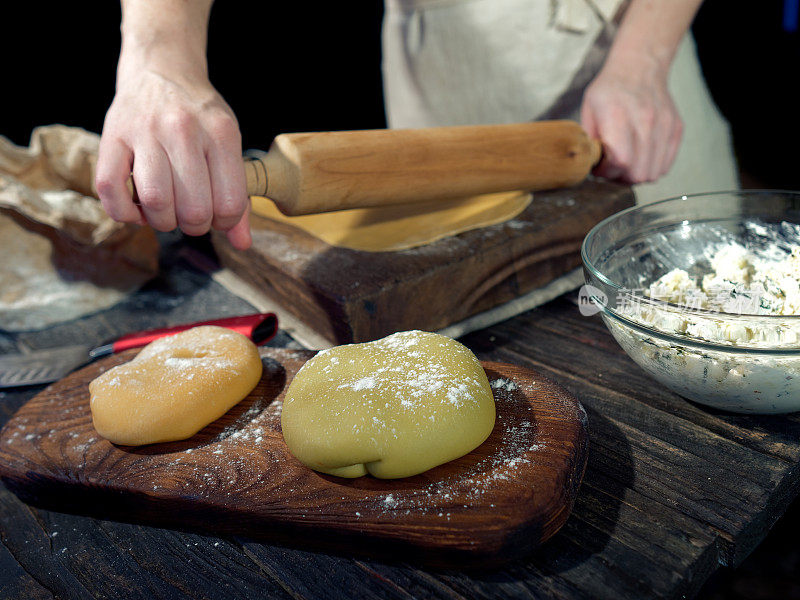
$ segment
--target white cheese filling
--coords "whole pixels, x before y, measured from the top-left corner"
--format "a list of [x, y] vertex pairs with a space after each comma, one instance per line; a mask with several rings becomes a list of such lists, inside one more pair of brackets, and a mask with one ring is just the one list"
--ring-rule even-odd
[[[728, 315], [800, 315], [800, 246], [794, 246], [786, 258], [769, 260], [755, 257], [741, 245], [732, 243], [722, 247], [711, 258], [712, 271], [696, 279], [683, 269], [674, 269], [650, 284], [645, 294], [652, 298], [676, 304], [684, 310], [672, 310], [650, 306], [632, 304], [623, 311], [638, 321], [664, 332], [682, 334], [708, 341], [742, 345], [770, 346], [779, 345], [791, 346], [800, 344], [800, 324], [794, 324], [791, 319], [764, 327], [763, 321], [733, 318]], [[696, 313], [696, 308], [724, 314], [718, 316]]]
[[[715, 252], [710, 260], [711, 271], [692, 277], [686, 270], [674, 269], [642, 289], [647, 297], [669, 302], [677, 306], [660, 306], [632, 298], [617, 307], [618, 311], [638, 323], [688, 340], [683, 344], [679, 339], [669, 342], [634, 329], [615, 319], [602, 315], [613, 335], [633, 359], [656, 379], [685, 397], [726, 410], [749, 413], [782, 413], [800, 410], [800, 358], [795, 354], [800, 344], [800, 316], [800, 246], [795, 246], [784, 257], [767, 260], [755, 256], [738, 243], [728, 243]], [[789, 351], [785, 354], [752, 354], [737, 349], [742, 348], [783, 348]], [[703, 348], [692, 344], [693, 339], [725, 345], [730, 349]], [[775, 319], [764, 319], [758, 315], [776, 315]]]

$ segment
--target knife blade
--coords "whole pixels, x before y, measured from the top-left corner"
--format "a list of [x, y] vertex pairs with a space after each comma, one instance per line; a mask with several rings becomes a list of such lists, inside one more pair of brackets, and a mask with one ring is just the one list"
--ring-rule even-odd
[[274, 337], [278, 329], [277, 317], [270, 312], [253, 314], [192, 323], [131, 333], [106, 344], [93, 348], [87, 345], [73, 345], [47, 349], [21, 354], [12, 354], [0, 356], [0, 388], [19, 387], [47, 383], [58, 380], [75, 369], [95, 359], [129, 349], [144, 346], [157, 339], [201, 325], [215, 325], [236, 331], [246, 336], [258, 345], [265, 343]]

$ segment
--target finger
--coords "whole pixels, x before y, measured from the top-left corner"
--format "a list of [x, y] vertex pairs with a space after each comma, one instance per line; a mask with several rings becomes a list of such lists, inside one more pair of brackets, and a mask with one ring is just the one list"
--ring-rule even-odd
[[610, 179], [623, 180], [627, 181], [630, 175], [630, 171], [634, 156], [634, 149], [633, 134], [627, 125], [605, 127], [601, 123], [600, 134], [604, 142], [604, 152], [603, 159], [598, 168], [598, 175]]
[[171, 231], [177, 227], [177, 222], [175, 214], [172, 176], [170, 162], [163, 148], [157, 144], [148, 148], [137, 150], [133, 171], [133, 177], [142, 212], [148, 223], [158, 231]]
[[672, 168], [679, 150], [682, 139], [683, 129], [683, 123], [679, 116], [674, 125], [669, 141], [667, 145], [668, 149], [665, 158], [665, 175]]
[[653, 168], [654, 142], [652, 138], [646, 140], [637, 137], [635, 144], [634, 153], [634, 163], [625, 176], [625, 179], [631, 184], [647, 183], [653, 181], [650, 174]]
[[95, 187], [104, 209], [111, 219], [119, 222], [136, 223], [142, 224], [144, 221], [141, 214], [132, 201], [131, 193], [127, 186], [127, 182], [130, 176], [133, 162], [133, 151], [120, 140], [103, 137], [100, 143], [95, 179]]
[[184, 134], [168, 136], [169, 141], [165, 140], [164, 146], [172, 166], [172, 173], [175, 213], [178, 225], [183, 232], [189, 235], [201, 235], [209, 231], [212, 219], [212, 206], [210, 182], [206, 158], [199, 135], [184, 132]]
[[657, 127], [657, 133], [653, 150], [653, 157], [648, 176], [650, 181], [655, 181], [667, 173], [669, 169], [668, 157], [670, 150], [670, 145], [675, 125], [675, 115], [669, 111], [665, 111], [660, 118]]
[[647, 171], [647, 181], [657, 181], [664, 173], [664, 167], [666, 155], [668, 151], [669, 131], [671, 125], [660, 125], [658, 129], [658, 133], [654, 138], [651, 146], [652, 152], [652, 158]]
[[249, 221], [249, 215], [250, 209], [249, 203], [240, 221], [232, 228], [227, 232], [227, 236], [231, 244], [236, 248], [240, 250], [246, 250], [251, 246], [252, 242]]
[[633, 140], [632, 161], [627, 177], [630, 183], [640, 183], [652, 181], [651, 174], [654, 169], [655, 158], [657, 153], [658, 137], [655, 127], [655, 115], [645, 114], [640, 117], [633, 128], [632, 142]]
[[[602, 140], [597, 125], [593, 111], [586, 101], [581, 108], [581, 125], [584, 130], [591, 139]], [[605, 146], [603, 142], [600, 160], [592, 169], [592, 174], [596, 176], [605, 177], [603, 173], [607, 170], [604, 165], [608, 162], [605, 157]]]
[[615, 163], [613, 158], [609, 155], [605, 155], [603, 159], [596, 169], [595, 174], [600, 177], [611, 180], [623, 180], [626, 172], [625, 170]]
[[249, 203], [249, 199], [246, 193], [246, 183], [240, 148], [235, 149], [225, 148], [215, 145], [208, 150], [207, 158], [212, 196], [213, 216], [212, 227], [219, 230], [228, 231], [240, 222]]

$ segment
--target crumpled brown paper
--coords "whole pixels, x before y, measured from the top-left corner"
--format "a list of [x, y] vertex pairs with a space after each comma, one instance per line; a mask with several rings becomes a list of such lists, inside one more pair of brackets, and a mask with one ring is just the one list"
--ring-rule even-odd
[[11, 331], [39, 329], [110, 307], [138, 288], [158, 272], [158, 244], [152, 229], [116, 223], [107, 216], [96, 197], [93, 182], [100, 136], [81, 129], [59, 125], [35, 128], [28, 148], [18, 147], [0, 135], [0, 292], [0, 329]]

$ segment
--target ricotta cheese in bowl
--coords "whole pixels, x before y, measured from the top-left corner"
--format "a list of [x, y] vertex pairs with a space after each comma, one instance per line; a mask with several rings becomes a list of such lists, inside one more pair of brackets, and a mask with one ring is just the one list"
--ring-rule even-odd
[[600, 223], [587, 235], [582, 251], [587, 282], [604, 321], [624, 350], [655, 379], [691, 400], [725, 410], [748, 413], [782, 413], [800, 410], [800, 212], [800, 192], [732, 192], [681, 197], [626, 210]]
[[696, 308], [723, 313], [743, 315], [800, 315], [800, 246], [793, 246], [786, 256], [774, 259], [758, 259], [740, 244], [734, 242], [723, 246], [715, 252], [710, 262], [713, 270], [705, 274], [699, 280], [682, 269], [673, 269], [651, 284], [645, 292], [650, 298], [672, 303], [685, 309], [677, 320], [656, 308], [640, 311], [638, 315], [642, 321], [663, 331], [689, 335], [712, 342], [727, 342], [734, 345], [793, 346], [798, 344], [798, 334], [795, 323], [782, 327], [777, 323], [766, 327], [759, 323], [721, 321], [696, 318], [691, 310]]

